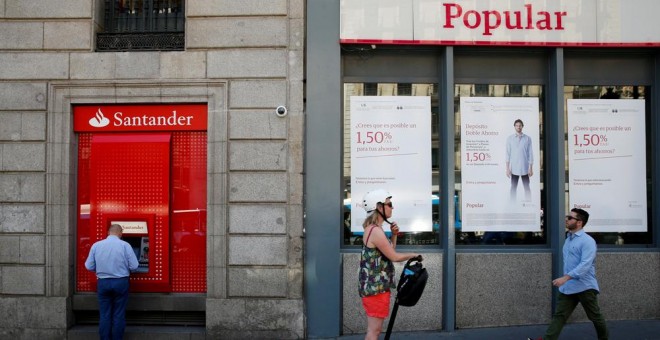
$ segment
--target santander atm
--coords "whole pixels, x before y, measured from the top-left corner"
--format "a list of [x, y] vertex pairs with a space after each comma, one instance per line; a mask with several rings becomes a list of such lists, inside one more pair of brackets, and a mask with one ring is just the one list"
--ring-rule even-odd
[[206, 218], [207, 104], [133, 104], [129, 105], [77, 105], [73, 107], [74, 125], [78, 145], [77, 162], [77, 219], [76, 292], [92, 292], [96, 290], [96, 277], [83, 266], [93, 242], [106, 238], [108, 226], [116, 223], [123, 227], [123, 239], [131, 245], [139, 261], [138, 271], [130, 276], [131, 292], [206, 292]]

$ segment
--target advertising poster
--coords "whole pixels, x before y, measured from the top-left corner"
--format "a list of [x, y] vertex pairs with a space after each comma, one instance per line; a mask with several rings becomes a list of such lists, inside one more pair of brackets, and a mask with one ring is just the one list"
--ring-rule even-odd
[[645, 121], [644, 100], [625, 100], [569, 99], [567, 104], [568, 116], [567, 138], [569, 162], [569, 208], [581, 208], [590, 213], [587, 229], [593, 232], [647, 232]]
[[539, 103], [538, 98], [464, 97], [460, 101], [461, 144], [462, 231], [540, 231]]
[[[387, 190], [392, 195], [393, 215], [390, 221], [396, 221], [401, 232], [432, 231], [431, 168], [431, 115], [430, 96], [351, 96], [350, 101], [351, 149], [351, 231], [363, 231], [362, 224], [367, 214], [360, 204], [365, 193], [377, 189]], [[384, 222], [383, 228], [389, 231], [389, 225]]]

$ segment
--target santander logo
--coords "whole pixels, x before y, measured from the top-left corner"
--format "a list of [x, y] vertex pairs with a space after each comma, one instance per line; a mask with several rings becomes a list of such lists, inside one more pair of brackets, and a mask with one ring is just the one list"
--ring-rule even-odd
[[99, 128], [105, 127], [105, 126], [109, 125], [110, 121], [109, 119], [104, 116], [100, 108], [99, 108], [96, 113], [95, 117], [94, 117], [89, 120], [89, 124], [94, 127]]
[[151, 105], [147, 104], [125, 105], [77, 105], [73, 107], [74, 127], [74, 132], [88, 132], [137, 131], [205, 131], [207, 127], [208, 108], [206, 104], [157, 104]]

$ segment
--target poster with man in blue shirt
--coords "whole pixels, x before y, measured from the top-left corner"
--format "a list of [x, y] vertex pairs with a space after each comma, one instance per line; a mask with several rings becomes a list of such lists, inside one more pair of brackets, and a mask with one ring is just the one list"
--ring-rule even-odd
[[595, 266], [597, 247], [595, 240], [583, 230], [589, 218], [589, 213], [582, 209], [574, 208], [566, 218], [567, 236], [563, 247], [564, 275], [552, 281], [553, 286], [558, 287], [559, 291], [557, 299], [556, 310], [542, 340], [554, 340], [558, 338], [566, 322], [576, 307], [578, 303], [582, 304], [587, 316], [594, 324], [599, 340], [608, 339], [608, 331], [604, 317], [601, 312], [598, 302], [599, 287], [596, 279]]
[[100, 339], [122, 339], [125, 327], [125, 310], [128, 299], [130, 272], [137, 270], [139, 264], [136, 255], [129, 243], [121, 240], [122, 228], [120, 224], [113, 224], [109, 227], [107, 238], [93, 244], [85, 264], [86, 269], [96, 273], [97, 279], [97, 293], [100, 314], [99, 329]]

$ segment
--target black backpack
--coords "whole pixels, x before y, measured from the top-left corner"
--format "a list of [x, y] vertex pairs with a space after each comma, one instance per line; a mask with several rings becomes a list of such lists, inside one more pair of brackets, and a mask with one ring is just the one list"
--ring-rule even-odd
[[408, 307], [416, 305], [424, 290], [428, 278], [428, 274], [421, 262], [421, 255], [407, 261], [404, 267], [399, 281], [397, 287], [397, 303], [402, 306], [408, 306]]
[[421, 255], [418, 256], [407, 261], [404, 267], [398, 284], [397, 285], [397, 295], [388, 325], [386, 334], [384, 339], [389, 340], [391, 335], [394, 323], [397, 313], [399, 305], [410, 307], [416, 305], [422, 294], [428, 278], [428, 273], [421, 263], [422, 259]]

